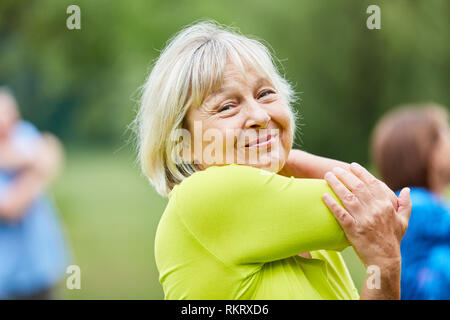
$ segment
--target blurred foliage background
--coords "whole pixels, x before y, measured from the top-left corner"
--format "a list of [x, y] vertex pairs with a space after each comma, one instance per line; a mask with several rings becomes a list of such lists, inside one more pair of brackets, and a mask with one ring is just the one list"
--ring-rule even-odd
[[[356, 161], [370, 167], [368, 151], [371, 130], [379, 117], [394, 106], [411, 102], [433, 101], [448, 107], [450, 103], [450, 2], [446, 0], [340, 1], [287, 0], [279, 1], [196, 0], [164, 1], [160, 0], [106, 1], [1, 0], [0, 5], [0, 85], [8, 85], [16, 95], [23, 117], [43, 130], [55, 133], [66, 144], [66, 168], [52, 189], [73, 250], [74, 261], [82, 269], [82, 289], [69, 291], [61, 284], [60, 298], [105, 298], [158, 299], [163, 297], [153, 256], [153, 238], [159, 218], [167, 201], [158, 196], [140, 173], [135, 157], [132, 134], [128, 127], [135, 115], [138, 94], [153, 61], [170, 37], [184, 26], [200, 19], [214, 19], [221, 23], [238, 27], [243, 34], [255, 36], [271, 46], [276, 56], [282, 61], [284, 74], [294, 85], [301, 99], [296, 107], [301, 115], [301, 135], [294, 146], [313, 153], [346, 161]], [[359, 289], [364, 278], [364, 270], [351, 248], [343, 252]], [[372, 3], [381, 7], [381, 30], [368, 30], [366, 26], [367, 8]], [[81, 30], [67, 30], [67, 6], [77, 4], [81, 9]]]

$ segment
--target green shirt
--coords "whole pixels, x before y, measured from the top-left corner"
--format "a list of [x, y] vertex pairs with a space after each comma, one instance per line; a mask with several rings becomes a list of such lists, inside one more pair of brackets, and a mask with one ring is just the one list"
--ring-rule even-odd
[[[171, 191], [168, 204], [158, 225], [155, 242], [155, 257], [166, 299], [346, 299], [358, 299], [359, 295], [339, 251], [350, 245], [343, 231], [322, 200], [322, 195], [327, 192], [335, 196], [324, 180], [289, 178], [254, 167], [233, 164], [224, 166], [214, 166], [194, 174], [184, 180]], [[297, 254], [310, 251], [312, 259], [304, 258]]]

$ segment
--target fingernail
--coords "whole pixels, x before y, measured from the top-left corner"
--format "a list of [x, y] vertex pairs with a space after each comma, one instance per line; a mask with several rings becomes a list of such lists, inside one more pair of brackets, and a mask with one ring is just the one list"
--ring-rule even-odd
[[331, 172], [327, 172], [324, 177], [326, 178], [324, 179], [330, 179], [332, 177], [332, 173]]
[[360, 171], [362, 167], [362, 166], [355, 162], [352, 162], [350, 166], [352, 166], [350, 167], [356, 171]]

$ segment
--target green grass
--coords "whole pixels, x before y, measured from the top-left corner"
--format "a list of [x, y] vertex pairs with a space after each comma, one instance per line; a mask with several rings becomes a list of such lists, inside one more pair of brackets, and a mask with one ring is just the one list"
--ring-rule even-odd
[[67, 299], [163, 299], [163, 292], [158, 280], [158, 274], [153, 256], [154, 236], [157, 224], [167, 201], [158, 196], [134, 164], [132, 156], [123, 151], [116, 153], [105, 150], [91, 150], [85, 151], [69, 150], [66, 160], [65, 170], [53, 187], [55, 199], [59, 209], [73, 253], [74, 261], [81, 269], [81, 290], [66, 290], [64, 280], [59, 289], [59, 297]]
[[[58, 297], [65, 299], [163, 299], [163, 292], [158, 280], [158, 274], [154, 259], [154, 237], [157, 224], [168, 200], [159, 196], [140, 173], [130, 152], [125, 149], [119, 152], [102, 149], [74, 150], [68, 149], [65, 168], [61, 176], [52, 188], [73, 254], [73, 263], [81, 267], [81, 290], [68, 290], [63, 280], [58, 288]], [[342, 252], [357, 288], [361, 290], [365, 275], [365, 269], [351, 247]], [[447, 193], [450, 198], [450, 188]]]

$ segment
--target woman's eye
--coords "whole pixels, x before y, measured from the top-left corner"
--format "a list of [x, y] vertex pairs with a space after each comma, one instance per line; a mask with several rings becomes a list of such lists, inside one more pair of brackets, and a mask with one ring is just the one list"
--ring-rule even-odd
[[275, 92], [271, 90], [266, 90], [262, 92], [259, 96], [259, 98], [261, 98], [269, 94], [271, 94]]
[[220, 108], [219, 107], [219, 112], [227, 111], [228, 110], [232, 108], [232, 105], [226, 105], [224, 106]]

